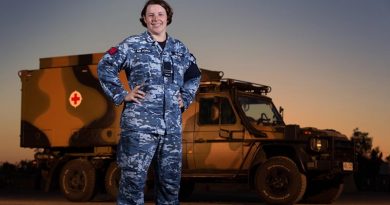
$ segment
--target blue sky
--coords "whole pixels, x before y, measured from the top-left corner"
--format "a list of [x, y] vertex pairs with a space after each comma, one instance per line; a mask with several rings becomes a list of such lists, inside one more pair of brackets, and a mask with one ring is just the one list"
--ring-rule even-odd
[[[204, 68], [224, 71], [226, 77], [255, 82], [272, 86], [273, 90], [270, 94], [276, 105], [285, 107], [285, 122], [321, 128], [332, 128], [350, 136], [354, 128], [358, 127], [374, 138], [374, 145], [379, 146], [388, 156], [390, 149], [387, 126], [390, 121], [390, 96], [390, 1], [384, 0], [290, 0], [245, 0], [241, 1], [233, 0], [170, 0], [174, 13], [173, 23], [168, 29], [169, 34], [183, 41], [196, 56], [199, 66]], [[39, 58], [46, 57], [102, 52], [115, 45], [129, 35], [136, 34], [144, 31], [138, 20], [144, 1], [140, 0], [10, 0], [0, 0], [0, 7], [0, 96], [1, 131], [0, 161], [13, 161], [32, 157], [32, 150], [19, 148], [20, 98], [20, 81], [17, 75], [18, 70], [39, 68]]]

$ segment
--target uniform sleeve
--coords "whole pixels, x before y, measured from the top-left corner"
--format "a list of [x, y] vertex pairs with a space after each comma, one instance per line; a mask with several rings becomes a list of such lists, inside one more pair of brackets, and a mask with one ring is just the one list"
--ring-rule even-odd
[[97, 70], [99, 81], [104, 92], [116, 105], [120, 105], [123, 101], [128, 92], [124, 87], [121, 82], [119, 78], [119, 73], [123, 67], [127, 58], [126, 54], [126, 50], [122, 43], [116, 47], [113, 47], [106, 52], [103, 57], [98, 64]]
[[201, 72], [196, 63], [195, 57], [192, 54], [188, 53], [189, 66], [187, 70], [185, 71], [184, 76], [184, 83], [182, 88], [181, 91], [184, 107], [182, 110], [183, 111], [187, 109], [193, 100], [200, 84]]

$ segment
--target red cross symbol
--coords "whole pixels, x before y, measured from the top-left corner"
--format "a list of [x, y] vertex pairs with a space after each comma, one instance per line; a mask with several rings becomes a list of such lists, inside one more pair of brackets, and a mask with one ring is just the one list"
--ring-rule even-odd
[[80, 99], [80, 97], [78, 97], [77, 93], [74, 93], [72, 98], [71, 99], [76, 106], [77, 103]]
[[76, 108], [77, 107], [81, 104], [82, 99], [82, 95], [77, 91], [73, 91], [70, 96], [69, 99], [69, 101], [71, 105], [72, 106]]

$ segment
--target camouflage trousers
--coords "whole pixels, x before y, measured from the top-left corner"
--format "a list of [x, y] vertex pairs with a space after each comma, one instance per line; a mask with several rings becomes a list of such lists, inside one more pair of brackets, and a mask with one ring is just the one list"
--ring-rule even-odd
[[181, 134], [169, 134], [163, 135], [142, 133], [131, 131], [122, 131], [120, 141], [118, 145], [117, 161], [121, 171], [121, 176], [119, 184], [119, 190], [117, 202], [118, 205], [137, 205], [144, 204], [144, 188], [148, 170], [153, 158], [155, 159], [154, 167], [155, 195], [156, 204], [161, 205], [174, 205], [179, 204], [178, 197], [180, 186], [182, 155]]

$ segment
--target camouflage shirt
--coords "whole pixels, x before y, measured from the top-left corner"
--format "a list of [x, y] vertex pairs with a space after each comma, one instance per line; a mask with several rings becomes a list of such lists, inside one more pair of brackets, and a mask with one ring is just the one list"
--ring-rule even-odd
[[[147, 31], [139, 35], [130, 36], [118, 45], [107, 51], [101, 60], [98, 65], [98, 76], [102, 87], [107, 96], [117, 105], [124, 103], [124, 108], [121, 118], [121, 128], [131, 130], [149, 133], [163, 134], [168, 133], [180, 133], [182, 124], [181, 112], [178, 101], [180, 94], [182, 97], [185, 110], [192, 101], [199, 86], [200, 76], [200, 71], [196, 65], [195, 59], [182, 42], [168, 36], [163, 50]], [[138, 85], [142, 85], [140, 89], [146, 93], [145, 98], [140, 100], [141, 104], [123, 101], [128, 92], [124, 87], [118, 77], [119, 73], [122, 69], [125, 71], [130, 89], [132, 89]]]

